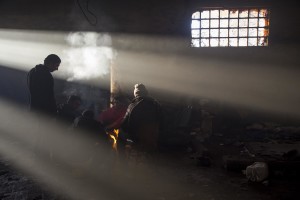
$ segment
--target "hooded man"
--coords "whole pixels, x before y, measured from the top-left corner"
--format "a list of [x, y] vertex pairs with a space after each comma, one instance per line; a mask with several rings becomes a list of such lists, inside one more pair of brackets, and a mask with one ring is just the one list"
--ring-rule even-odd
[[27, 82], [30, 94], [30, 110], [45, 113], [43, 114], [55, 115], [57, 111], [56, 102], [54, 94], [54, 81], [53, 77], [51, 73], [57, 70], [61, 62], [61, 60], [58, 56], [54, 54], [49, 54], [44, 60], [44, 64], [38, 64], [28, 72]]

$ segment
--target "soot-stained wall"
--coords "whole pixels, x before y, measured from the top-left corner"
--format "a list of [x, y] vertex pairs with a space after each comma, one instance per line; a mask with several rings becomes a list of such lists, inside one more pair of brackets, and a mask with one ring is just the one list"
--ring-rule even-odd
[[[294, 1], [284, 1], [258, 0], [246, 1], [229, 0], [225, 1], [215, 0], [211, 1], [203, 0], [166, 0], [162, 1], [154, 0], [128, 0], [124, 1], [106, 0], [97, 1], [95, 0], [88, 1], [88, 11], [86, 7], [87, 0], [59, 0], [61, 1], [45, 0], [41, 1], [35, 0], [29, 0], [25, 1], [19, 0], [2, 0], [0, 3], [0, 28], [17, 29], [52, 30], [77, 31], [85, 31], [83, 30], [125, 33], [155, 34], [170, 35], [177, 35], [189, 37], [190, 31], [190, 19], [192, 12], [202, 7], [254, 7], [259, 6], [271, 8], [271, 30], [270, 35], [272, 43], [281, 42], [293, 42], [299, 38], [299, 15], [297, 15], [297, 7]], [[78, 4], [78, 1], [91, 23], [86, 19]]]
[[[106, 0], [90, 0], [87, 11], [86, 4], [87, 0], [62, 0], [58, 1], [50, 0], [29, 0], [25, 1], [21, 0], [0, 0], [0, 29], [35, 30], [70, 31], [88, 31], [105, 32], [115, 34], [158, 36], [165, 38], [165, 43], [154, 43], [146, 48], [145, 54], [149, 53], [158, 52], [164, 53], [165, 47], [172, 47], [172, 40], [167, 40], [168, 38], [177, 37], [181, 39], [180, 45], [173, 48], [169, 48], [168, 57], [160, 65], [165, 66], [175, 64], [184, 66], [184, 61], [175, 55], [185, 55], [193, 57], [201, 56], [207, 58], [220, 61], [219, 64], [214, 65], [221, 68], [222, 62], [229, 62], [233, 60], [239, 63], [241, 70], [250, 64], [254, 66], [263, 63], [265, 67], [293, 68], [299, 65], [299, 59], [297, 53], [299, 49], [300, 20], [297, 14], [297, 7], [294, 2], [290, 0], [284, 1], [260, 0], [243, 1], [235, 0], [163, 0], [128, 0], [124, 1]], [[270, 30], [269, 47], [265, 48], [204, 48], [202, 49], [190, 48], [190, 32], [191, 16], [193, 12], [203, 7], [265, 7], [270, 8], [271, 12], [270, 19]], [[127, 46], [131, 48], [130, 50], [136, 52], [140, 51], [140, 46], [136, 45], [144, 40], [139, 38], [129, 41]], [[115, 63], [117, 67], [122, 68], [124, 60], [129, 58], [119, 50], [119, 54]], [[138, 64], [145, 57], [132, 57]], [[79, 2], [84, 12], [80, 9]], [[118, 43], [113, 37], [113, 42]], [[300, 98], [297, 95], [292, 98]], [[299, 105], [296, 105], [296, 109], [299, 109]], [[199, 62], [199, 66], [204, 64]]]

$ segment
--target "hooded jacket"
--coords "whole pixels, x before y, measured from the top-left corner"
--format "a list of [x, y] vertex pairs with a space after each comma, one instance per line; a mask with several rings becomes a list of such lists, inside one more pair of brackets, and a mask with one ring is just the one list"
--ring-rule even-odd
[[44, 65], [40, 64], [38, 65], [37, 65], [29, 71], [27, 79], [27, 82], [30, 94], [30, 110], [35, 111], [43, 112], [47, 114], [52, 114], [50, 115], [56, 114], [57, 111], [55, 98], [54, 95], [54, 82], [53, 77], [50, 72], [48, 68]]

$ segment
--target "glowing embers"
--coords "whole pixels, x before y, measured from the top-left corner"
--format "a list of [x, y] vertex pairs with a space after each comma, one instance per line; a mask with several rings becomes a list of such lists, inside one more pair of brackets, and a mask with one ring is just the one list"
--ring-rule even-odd
[[191, 29], [191, 37], [192, 35], [191, 46], [194, 47], [226, 47], [230, 46], [234, 47], [253, 46], [268, 46], [269, 28], [269, 17], [270, 11], [267, 9], [209, 9], [195, 12], [192, 16]]

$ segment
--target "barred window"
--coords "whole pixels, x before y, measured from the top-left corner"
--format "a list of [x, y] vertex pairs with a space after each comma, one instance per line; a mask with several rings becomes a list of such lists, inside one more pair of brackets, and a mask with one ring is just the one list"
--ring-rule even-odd
[[191, 27], [191, 47], [235, 47], [258, 46], [268, 46], [269, 28], [269, 20], [270, 12], [268, 9], [251, 8], [247, 9], [207, 9], [195, 12], [192, 14]]

